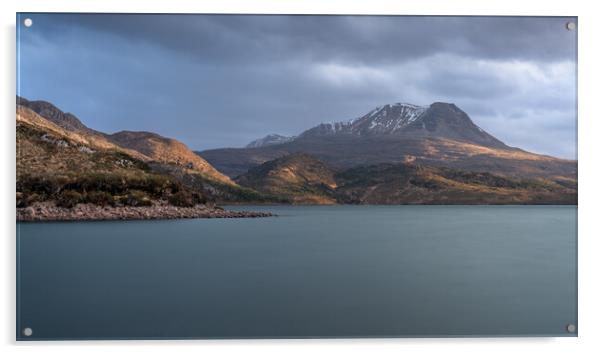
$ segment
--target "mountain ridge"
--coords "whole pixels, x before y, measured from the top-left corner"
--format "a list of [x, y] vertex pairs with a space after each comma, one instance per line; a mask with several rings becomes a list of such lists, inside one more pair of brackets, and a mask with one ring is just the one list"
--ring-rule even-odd
[[222, 175], [213, 165], [210, 157], [206, 160], [191, 151], [181, 142], [152, 132], [138, 131], [123, 131], [107, 134], [88, 128], [75, 115], [64, 112], [48, 102], [17, 98], [17, 124], [17, 183], [21, 204], [56, 199], [60, 203], [65, 188], [82, 196], [103, 203], [148, 203], [150, 197], [157, 201], [189, 204], [209, 198], [237, 203], [254, 202], [308, 204], [513, 204], [576, 204], [577, 191], [576, 162], [531, 153], [506, 145], [474, 124], [468, 115], [453, 104], [434, 103], [427, 107], [399, 104], [381, 106], [354, 120], [317, 129], [311, 128], [287, 142], [249, 148], [219, 149], [220, 154], [232, 159], [230, 166], [242, 172], [224, 180], [212, 177], [207, 171]]
[[347, 168], [377, 163], [400, 163], [408, 160], [419, 159], [434, 166], [468, 169], [477, 172], [491, 171], [495, 173], [511, 175], [542, 176], [565, 175], [576, 176], [576, 162], [532, 153], [507, 145], [475, 124], [468, 115], [454, 104], [436, 102], [428, 106], [420, 106], [400, 103], [378, 107], [355, 119], [345, 122], [323, 123], [306, 130], [291, 141], [249, 149], [245, 148], [213, 149], [196, 152], [219, 170], [233, 178], [244, 173], [251, 168], [272, 159], [295, 153], [307, 153], [339, 168]]
[[86, 136], [95, 141], [103, 141], [120, 146], [128, 153], [135, 154], [137, 158], [144, 160], [156, 160], [163, 163], [170, 163], [197, 170], [220, 182], [228, 184], [235, 184], [232, 180], [217, 170], [201, 157], [189, 149], [186, 145], [175, 139], [165, 137], [155, 133], [147, 132], [122, 131], [111, 134], [104, 133], [87, 127], [81, 120], [71, 113], [66, 113], [51, 103], [39, 100], [33, 101], [17, 96], [17, 105], [28, 108], [42, 117], [68, 131]]
[[307, 137], [332, 136], [341, 134], [362, 136], [413, 133], [423, 130], [423, 134], [438, 132], [437, 136], [465, 140], [479, 143], [486, 146], [505, 148], [510, 147], [486, 132], [472, 121], [468, 115], [452, 103], [435, 102], [428, 106], [422, 106], [406, 103], [387, 104], [380, 106], [357, 118], [346, 121], [338, 121], [321, 123], [304, 131], [297, 136], [287, 137], [276, 134], [270, 134], [262, 138], [255, 140], [245, 147], [249, 148], [280, 144]]
[[68, 112], [64, 112], [48, 101], [40, 100], [29, 100], [19, 96], [17, 96], [17, 105], [27, 107], [36, 113], [63, 128], [72, 132], [95, 133], [100, 133], [95, 130], [91, 129], [86, 126], [74, 115]]

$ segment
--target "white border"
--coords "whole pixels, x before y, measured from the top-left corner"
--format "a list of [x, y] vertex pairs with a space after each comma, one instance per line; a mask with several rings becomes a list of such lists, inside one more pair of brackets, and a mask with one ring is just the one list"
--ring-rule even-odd
[[[1, 174], [1, 218], [3, 247], [0, 297], [3, 308], [0, 324], [1, 344], [5, 352], [79, 353], [83, 351], [90, 353], [143, 351], [147, 353], [181, 352], [188, 353], [201, 351], [220, 352], [279, 353], [334, 352], [357, 353], [374, 350], [385, 353], [402, 351], [410, 353], [444, 352], [469, 354], [522, 352], [527, 353], [584, 353], [601, 351], [600, 329], [602, 292], [600, 269], [602, 231], [600, 227], [601, 175], [602, 106], [600, 89], [602, 58], [600, 51], [602, 20], [602, 12], [596, 10], [594, 1], [579, 2], [575, 0], [530, 2], [523, 0], [447, 0], [414, 0], [410, 2], [378, 0], [363, 1], [347, 0], [300, 0], [296, 1], [272, 0], [242, 0], [202, 1], [170, 0], [158, 1], [106, 0], [101, 2], [66, 0], [18, 0], [1, 1], [2, 41], [2, 73], [3, 83], [0, 87], [3, 112], [0, 166], [4, 167]], [[42, 12], [137, 12], [160, 13], [165, 12], [216, 13], [399, 14], [448, 15], [534, 15], [579, 16], [579, 256], [579, 338], [405, 339], [372, 339], [258, 340], [187, 341], [100, 341], [78, 342], [15, 342], [15, 215], [14, 204], [15, 172], [15, 129], [14, 110], [15, 88], [15, 15], [17, 11]]]

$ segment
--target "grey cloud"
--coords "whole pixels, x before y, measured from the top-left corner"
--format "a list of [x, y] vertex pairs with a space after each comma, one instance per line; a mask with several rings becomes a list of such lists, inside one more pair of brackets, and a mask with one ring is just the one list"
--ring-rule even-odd
[[428, 78], [418, 83], [419, 86], [433, 94], [449, 97], [453, 97], [457, 98], [466, 97], [473, 99], [485, 99], [491, 97], [496, 97], [498, 98], [511, 94], [513, 87], [512, 83], [507, 81], [501, 80], [490, 72], [481, 70], [475, 70], [475, 68], [452, 68], [446, 67], [442, 70], [434, 69], [429, 72]]
[[66, 15], [31, 15], [35, 26], [22, 32], [19, 68], [21, 72], [20, 93], [27, 98], [49, 100], [78, 115], [91, 127], [109, 132], [125, 129], [149, 130], [180, 139], [194, 149], [240, 146], [267, 133], [294, 135], [320, 122], [355, 118], [382, 104], [403, 101], [420, 104], [442, 101], [453, 102], [469, 113], [476, 123], [508, 143], [543, 153], [571, 157], [575, 149], [574, 45], [575, 33], [564, 30], [565, 18], [397, 17], [265, 16]]
[[368, 63], [396, 62], [418, 58], [442, 52], [479, 58], [556, 60], [563, 59], [573, 60], [576, 54], [576, 31], [567, 31], [564, 26], [567, 21], [577, 19], [565, 17], [438, 17], [402, 16], [333, 16], [211, 15], [193, 15], [79, 14], [75, 15], [61, 14], [57, 15], [37, 15], [35, 20], [41, 19], [41, 26], [47, 26], [46, 36], [55, 36], [66, 31], [72, 31], [74, 27], [115, 34], [131, 41], [152, 43], [193, 56], [224, 63], [235, 63], [268, 60], [329, 60]]

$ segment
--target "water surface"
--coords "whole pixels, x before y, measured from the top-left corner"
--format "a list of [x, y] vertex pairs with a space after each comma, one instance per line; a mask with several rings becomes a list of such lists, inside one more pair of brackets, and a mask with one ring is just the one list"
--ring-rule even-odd
[[[576, 206], [271, 206], [235, 208], [276, 212], [278, 218], [28, 223], [18, 223], [18, 338], [24, 339], [193, 338], [411, 336], [567, 335], [566, 324], [576, 324]], [[25, 326], [34, 329], [32, 337], [24, 337], [20, 332]]]

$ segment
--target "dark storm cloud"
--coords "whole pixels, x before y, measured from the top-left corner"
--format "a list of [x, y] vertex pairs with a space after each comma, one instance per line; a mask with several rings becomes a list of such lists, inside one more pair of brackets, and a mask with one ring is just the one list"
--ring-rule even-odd
[[574, 158], [575, 104], [575, 33], [564, 29], [567, 18], [402, 17], [328, 16], [62, 15], [31, 14], [35, 25], [29, 29], [21, 28], [20, 93], [28, 98], [49, 100], [78, 115], [87, 125], [109, 132], [124, 129], [149, 130], [180, 139], [195, 149], [242, 145], [268, 133], [297, 134], [321, 121], [354, 119], [380, 104], [402, 101], [425, 105], [435, 101], [455, 102], [481, 126], [508, 143], [540, 152]]
[[247, 62], [251, 60], [281, 60], [285, 59], [332, 60], [367, 63], [382, 62], [395, 62], [418, 58], [441, 52], [491, 59], [523, 59], [546, 60], [571, 59], [575, 56], [575, 33], [561, 30], [570, 18], [484, 17], [411, 17], [389, 16], [312, 16], [218, 15], [207, 16], [189, 15], [174, 16], [168, 15], [90, 15], [53, 15], [48, 24], [52, 29], [46, 32], [50, 36], [63, 31], [72, 31], [75, 26], [96, 31], [113, 33], [128, 40], [155, 43], [171, 50], [218, 61]]

